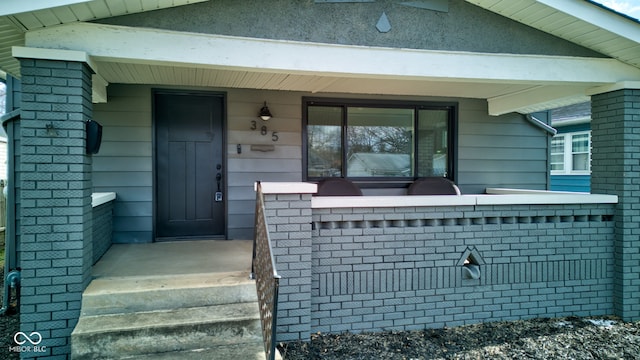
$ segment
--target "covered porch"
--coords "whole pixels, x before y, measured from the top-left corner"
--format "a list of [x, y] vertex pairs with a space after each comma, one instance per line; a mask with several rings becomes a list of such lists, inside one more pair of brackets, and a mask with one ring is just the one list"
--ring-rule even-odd
[[[255, 180], [273, 183], [265, 194], [268, 231], [283, 284], [276, 336], [280, 340], [307, 339], [312, 332], [455, 325], [477, 321], [562, 314], [614, 313], [629, 319], [640, 318], [638, 250], [637, 168], [638, 134], [639, 81], [637, 24], [615, 27], [617, 15], [589, 8], [590, 2], [553, 5], [519, 0], [513, 7], [503, 1], [490, 21], [535, 7], [533, 18], [519, 19], [529, 25], [557, 16], [571, 21], [572, 26], [545, 28], [547, 38], [533, 37], [520, 53], [506, 53], [491, 45], [478, 51], [455, 42], [448, 47], [408, 49], [402, 44], [343, 44], [295, 39], [263, 38], [145, 27], [135, 16], [122, 20], [123, 24], [84, 22], [93, 18], [39, 24], [40, 19], [57, 19], [60, 13], [37, 9], [10, 15], [0, 26], [13, 29], [13, 21], [24, 26], [3, 49], [14, 75], [21, 78], [21, 119], [11, 131], [19, 150], [13, 194], [20, 221], [16, 222], [23, 281], [22, 331], [41, 331], [50, 356], [70, 353], [69, 336], [79, 316], [122, 315], [102, 312], [101, 300], [117, 302], [105, 308], [121, 308], [147, 285], [150, 291], [133, 308], [154, 304], [188, 309], [201, 307], [211, 296], [183, 284], [201, 284], [200, 273], [215, 277], [222, 266], [243, 278], [247, 264], [207, 255], [209, 244], [155, 243], [157, 208], [155, 88], [180, 93], [224, 93], [221, 168], [218, 189], [222, 214], [219, 218], [227, 238], [248, 239], [254, 231]], [[455, 179], [465, 196], [419, 197], [391, 196], [388, 188], [371, 188], [363, 198], [320, 199], [305, 178], [303, 97], [364, 98], [371, 102], [398, 101], [455, 102], [457, 119], [451, 149], [456, 167]], [[487, 187], [511, 187], [546, 190], [548, 135], [543, 121], [531, 121], [524, 115], [590, 99], [593, 104], [593, 193], [607, 194], [568, 198], [556, 194], [484, 195]], [[91, 193], [95, 191], [116, 192], [113, 246], [93, 269]], [[105, 125], [101, 154], [86, 154], [84, 126], [89, 118]], [[455, 1], [459, 22], [489, 13], [477, 7], [493, 8], [494, 1]], [[80, 305], [100, 284], [129, 285], [125, 291], [94, 292], [99, 303], [85, 314]], [[180, 302], [155, 303], [168, 284], [179, 284]], [[258, 110], [267, 100], [274, 117], [256, 127]], [[597, 12], [593, 24], [578, 15], [572, 7]], [[244, 259], [247, 244], [234, 241], [230, 252]], [[172, 26], [171, 12], [149, 12]], [[89, 342], [98, 343], [98, 333], [89, 331]], [[587, 28], [592, 36], [571, 37]], [[102, 18], [129, 14], [124, 10]], [[277, 17], [288, 13], [272, 8]], [[629, 32], [635, 40], [619, 35]], [[431, 24], [423, 20], [409, 25]], [[212, 341], [205, 333], [202, 343]]]

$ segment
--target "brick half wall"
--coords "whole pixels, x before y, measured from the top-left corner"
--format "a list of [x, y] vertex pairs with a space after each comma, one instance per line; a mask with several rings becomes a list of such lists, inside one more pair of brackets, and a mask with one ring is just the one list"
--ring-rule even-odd
[[[264, 197], [277, 268], [282, 276], [278, 317], [278, 341], [308, 340], [314, 332], [350, 332], [436, 328], [482, 322], [558, 316], [589, 316], [613, 314], [614, 268], [614, 221], [615, 204], [485, 205], [309, 208], [312, 196], [272, 195]], [[471, 266], [479, 270], [479, 277], [472, 275]]]
[[110, 247], [112, 243], [113, 206], [113, 202], [110, 201], [103, 204], [93, 207], [93, 254], [93, 264], [95, 264], [106, 252]]
[[[613, 310], [613, 205], [577, 205], [535, 206], [462, 206], [458, 207], [313, 209], [311, 332], [406, 330], [454, 326], [478, 322], [573, 315], [583, 316], [611, 314]], [[468, 277], [464, 264], [467, 259], [479, 266], [480, 277], [475, 279]]]

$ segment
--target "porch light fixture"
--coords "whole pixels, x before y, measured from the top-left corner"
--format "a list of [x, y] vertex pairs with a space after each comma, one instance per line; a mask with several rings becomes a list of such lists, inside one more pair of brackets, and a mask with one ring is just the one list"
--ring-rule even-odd
[[268, 107], [267, 106], [266, 102], [265, 100], [264, 104], [259, 113], [259, 117], [264, 121], [268, 121], [272, 116], [272, 114], [270, 112]]

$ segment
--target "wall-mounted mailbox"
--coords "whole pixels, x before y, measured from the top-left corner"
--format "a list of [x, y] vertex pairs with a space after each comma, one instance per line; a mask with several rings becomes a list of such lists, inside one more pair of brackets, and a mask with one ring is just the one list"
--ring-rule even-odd
[[251, 151], [268, 152], [276, 150], [274, 145], [259, 145], [255, 144], [257, 145], [251, 145]]
[[87, 120], [86, 123], [86, 150], [87, 154], [94, 154], [98, 153], [101, 144], [102, 132], [102, 126], [94, 120]]

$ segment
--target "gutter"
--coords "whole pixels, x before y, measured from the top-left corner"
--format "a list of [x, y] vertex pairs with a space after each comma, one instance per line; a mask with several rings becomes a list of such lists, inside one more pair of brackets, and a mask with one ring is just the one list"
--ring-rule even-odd
[[529, 114], [528, 114], [524, 116], [526, 120], [535, 126], [543, 130], [548, 133], [549, 136], [554, 136], [558, 133], [557, 129], [556, 129], [544, 122], [540, 120]]
[[5, 184], [5, 192], [7, 208], [6, 214], [7, 214], [5, 234], [5, 261], [4, 274], [5, 276], [2, 308], [0, 308], [0, 315], [6, 314], [9, 308], [11, 289], [15, 289], [16, 293], [16, 297], [19, 303], [20, 270], [17, 266], [17, 255], [15, 231], [15, 192], [14, 188], [15, 180], [14, 170], [15, 166], [14, 156], [15, 152], [14, 139], [14, 128], [15, 122], [20, 120], [20, 109], [16, 109], [0, 117], [0, 122], [6, 131], [8, 139], [7, 144], [8, 175], [7, 184]]

